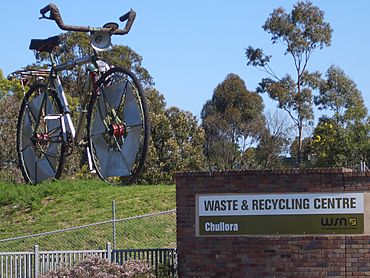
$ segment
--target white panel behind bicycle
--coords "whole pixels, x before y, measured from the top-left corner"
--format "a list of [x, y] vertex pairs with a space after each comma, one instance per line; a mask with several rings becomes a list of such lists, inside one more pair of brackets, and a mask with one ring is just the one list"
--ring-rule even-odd
[[102, 89], [105, 99], [111, 108], [118, 109], [120, 103], [122, 99], [122, 97], [127, 87], [128, 82], [126, 81], [121, 81], [123, 82], [116, 83], [116, 84], [105, 87]]
[[141, 131], [141, 127], [132, 127], [128, 132], [128, 134], [125, 140], [124, 145], [121, 151], [123, 156], [126, 160], [126, 162], [129, 166], [131, 170], [133, 164], [135, 161], [137, 154], [139, 150], [140, 144]]
[[140, 111], [139, 108], [140, 108], [131, 86], [128, 86], [126, 90], [125, 96], [124, 111], [124, 117], [126, 126], [130, 127], [131, 126], [141, 125], [143, 124], [142, 120], [142, 116]]
[[100, 163], [100, 168], [102, 175], [106, 177], [123, 176], [128, 176], [130, 173], [125, 163], [121, 153], [119, 150], [114, 150], [109, 146], [105, 140], [102, 135], [98, 135], [93, 138], [95, 148], [95, 152], [98, 159]]
[[[22, 145], [26, 147], [22, 151], [25, 165], [32, 183], [38, 183], [55, 176], [57, 160], [56, 161], [58, 144], [54, 143], [61, 140], [59, 136], [61, 129], [60, 117], [58, 118], [52, 118], [41, 113], [43, 107], [45, 108], [44, 112], [48, 115], [52, 115], [55, 114], [55, 110], [47, 94], [43, 93], [35, 97], [30, 101], [28, 102], [26, 112], [24, 115], [24, 123], [22, 129]], [[32, 129], [36, 127], [36, 122], [39, 128], [42, 122], [44, 124], [43, 129], [36, 132]], [[38, 135], [43, 136], [48, 135], [43, 139], [39, 140]], [[40, 146], [44, 147], [46, 149], [42, 149]]]
[[54, 170], [51, 166], [49, 162], [46, 158], [39, 160], [36, 156], [36, 155], [31, 146], [28, 146], [24, 151], [25, 163], [30, 175], [32, 182], [37, 183], [41, 182], [55, 175], [55, 171]]

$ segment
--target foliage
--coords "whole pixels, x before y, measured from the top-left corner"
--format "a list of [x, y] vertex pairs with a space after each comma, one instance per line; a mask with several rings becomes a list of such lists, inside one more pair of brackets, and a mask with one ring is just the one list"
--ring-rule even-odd
[[361, 93], [357, 88], [356, 83], [346, 75], [343, 70], [335, 66], [331, 66], [326, 73], [326, 80], [321, 81], [319, 88], [319, 95], [315, 97], [315, 103], [321, 110], [325, 109], [331, 111], [333, 114], [332, 118], [335, 120], [336, 124], [343, 126], [343, 127], [363, 121], [367, 114], [367, 110], [362, 97]]
[[259, 168], [266, 169], [276, 169], [281, 168], [285, 165], [282, 160], [282, 154], [287, 152], [290, 141], [289, 136], [291, 132], [291, 128], [288, 123], [287, 119], [283, 114], [276, 110], [274, 114], [269, 112], [266, 115], [266, 128], [264, 132], [262, 132], [255, 154], [258, 165]]
[[283, 8], [278, 8], [274, 10], [263, 26], [263, 29], [270, 34], [272, 43], [282, 43], [286, 48], [284, 55], [288, 54], [292, 57], [294, 64], [295, 78], [289, 74], [280, 77], [274, 72], [270, 66], [271, 56], [264, 54], [262, 49], [249, 46], [246, 50], [247, 64], [253, 66], [260, 68], [270, 75], [270, 78], [264, 78], [260, 83], [257, 91], [261, 93], [266, 92], [270, 97], [278, 102], [278, 107], [286, 111], [294, 122], [298, 132], [297, 164], [301, 164], [302, 140], [302, 131], [305, 123], [313, 119], [312, 98], [312, 91], [315, 87], [319, 74], [317, 73], [308, 73], [307, 66], [310, 58], [313, 52], [326, 46], [330, 46], [332, 29], [329, 24], [324, 21], [324, 13], [317, 7], [308, 1], [302, 1], [295, 4], [291, 13], [287, 13]]
[[126, 262], [122, 266], [115, 263], [109, 262], [108, 260], [97, 257], [90, 257], [80, 262], [75, 266], [70, 268], [66, 267], [62, 267], [57, 271], [51, 271], [44, 275], [39, 276], [45, 278], [61, 278], [65, 277], [86, 278], [109, 278], [120, 277], [125, 278], [133, 277], [141, 278], [139, 277], [146, 278], [155, 277], [152, 269], [145, 263], [141, 261], [135, 260], [130, 260]]
[[240, 168], [241, 162], [241, 155], [258, 137], [263, 129], [264, 119], [262, 113], [264, 106], [261, 98], [258, 94], [248, 91], [244, 82], [237, 74], [229, 74], [222, 83], [215, 88], [212, 99], [207, 101], [203, 107], [201, 114], [202, 120], [202, 126], [205, 130], [206, 138], [205, 153], [207, 157], [209, 168], [221, 170]]
[[18, 80], [9, 78], [10, 79], [5, 78], [1, 69], [0, 70], [0, 99], [5, 96], [8, 95], [15, 95], [19, 98], [24, 95], [21, 93], [23, 92], [22, 87], [19, 81]]
[[361, 93], [357, 88], [355, 83], [338, 67], [333, 66], [328, 69], [326, 76], [326, 80], [321, 81], [319, 95], [315, 98], [315, 102], [320, 109], [325, 109], [332, 113], [331, 117], [325, 116], [320, 119], [319, 123], [315, 129], [310, 147], [310, 151], [314, 154], [317, 160], [317, 166], [333, 167], [337, 166], [346, 167], [353, 167], [360, 164], [361, 160], [368, 160], [367, 154], [370, 148], [368, 136], [370, 129], [369, 120], [367, 116], [367, 111]]
[[142, 83], [143, 87], [152, 87], [154, 84], [153, 79], [149, 73], [147, 69], [142, 66], [142, 57], [137, 53], [130, 48], [126, 46], [118, 45], [113, 45], [109, 52], [103, 52], [101, 56], [102, 56], [103, 60], [112, 65], [124, 67], [130, 69]]
[[1, 70], [0, 71], [0, 143], [0, 171], [8, 172], [13, 176], [17, 177], [21, 173], [15, 167], [17, 159], [16, 146], [15, 141], [16, 143], [16, 128], [18, 113], [20, 106], [20, 96], [23, 95], [22, 87], [19, 81], [15, 79], [9, 80], [4, 77]]
[[178, 171], [199, 170], [204, 169], [203, 143], [204, 145], [204, 132], [202, 128], [198, 126], [196, 118], [189, 112], [183, 111], [175, 107], [166, 108], [166, 104], [163, 96], [156, 89], [147, 89], [147, 97], [149, 102], [151, 123], [152, 124], [151, 133], [151, 142], [149, 150], [149, 156], [144, 171], [142, 182], [151, 183], [165, 182], [170, 184], [173, 180], [173, 174]]
[[[311, 158], [312, 153], [310, 148], [311, 138], [307, 137], [302, 140], [302, 144], [301, 157], [302, 158], [301, 163], [301, 167], [310, 167], [314, 166], [311, 161], [312, 157]], [[297, 137], [291, 144], [289, 149], [290, 157], [292, 158], [296, 158], [297, 156], [298, 146], [299, 142]], [[295, 163], [291, 163], [292, 165], [290, 166], [294, 167]]]

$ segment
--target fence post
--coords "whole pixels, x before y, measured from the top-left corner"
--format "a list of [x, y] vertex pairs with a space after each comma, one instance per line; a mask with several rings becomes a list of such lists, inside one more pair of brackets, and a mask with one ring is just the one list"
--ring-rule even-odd
[[106, 245], [107, 255], [107, 260], [110, 262], [112, 262], [112, 251], [111, 244], [109, 241]]
[[40, 246], [36, 245], [34, 247], [34, 277], [37, 278], [38, 278], [39, 270], [39, 247]]
[[113, 245], [113, 249], [116, 249], [116, 209], [115, 200], [113, 200], [112, 203], [112, 235]]

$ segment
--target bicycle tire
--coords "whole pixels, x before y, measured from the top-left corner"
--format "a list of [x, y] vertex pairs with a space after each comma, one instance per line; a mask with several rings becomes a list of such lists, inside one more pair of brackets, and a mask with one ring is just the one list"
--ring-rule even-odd
[[53, 90], [48, 89], [46, 84], [38, 83], [31, 86], [23, 99], [19, 113], [17, 125], [17, 150], [20, 169], [24, 178], [27, 183], [36, 184], [46, 180], [60, 179], [65, 161], [67, 146], [63, 140], [63, 135], [62, 124], [63, 118], [61, 117], [63, 109], [59, 99]]
[[150, 122], [147, 101], [143, 89], [135, 75], [127, 69], [120, 67], [114, 67], [109, 70], [100, 77], [97, 83], [98, 89], [91, 99], [88, 107], [87, 118], [87, 130], [89, 150], [93, 165], [98, 176], [107, 183], [118, 185], [127, 185], [135, 182], [142, 171], [144, 166], [148, 151], [150, 132]]

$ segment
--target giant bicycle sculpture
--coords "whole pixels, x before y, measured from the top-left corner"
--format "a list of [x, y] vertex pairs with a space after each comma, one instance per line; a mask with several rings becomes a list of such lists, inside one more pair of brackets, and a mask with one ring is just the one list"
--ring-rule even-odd
[[[117, 23], [111, 22], [97, 28], [64, 24], [61, 14], [55, 4], [50, 4], [40, 10], [41, 15], [40, 19], [47, 19], [55, 21], [59, 28], [66, 31], [90, 33], [91, 53], [86, 56], [60, 63], [56, 57], [55, 52], [61, 41], [61, 36], [56, 36], [45, 39], [32, 39], [29, 48], [39, 53], [46, 53], [50, 58], [51, 62], [47, 70], [23, 70], [14, 72], [13, 76], [23, 79], [26, 75], [37, 76], [40, 81], [33, 84], [25, 94], [20, 110], [17, 126], [17, 148], [20, 168], [26, 181], [33, 184], [52, 179], [59, 178], [62, 174], [67, 155], [74, 146], [82, 147], [86, 152], [89, 169], [105, 181], [114, 184], [125, 184], [133, 182], [138, 176], [142, 170], [147, 154], [150, 132], [150, 126], [147, 103], [142, 86], [134, 74], [127, 68], [110, 66], [99, 58], [99, 52], [108, 49], [111, 44], [111, 35], [124, 35], [129, 32], [137, 14], [132, 10], [119, 18], [121, 22], [126, 22], [124, 29], [120, 29]], [[71, 109], [61, 82], [61, 73], [66, 70], [70, 70], [77, 66], [84, 66], [86, 71], [86, 79], [84, 83], [84, 93], [80, 100], [80, 114], [76, 125], [72, 122]]]

